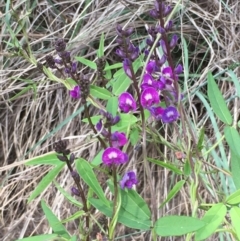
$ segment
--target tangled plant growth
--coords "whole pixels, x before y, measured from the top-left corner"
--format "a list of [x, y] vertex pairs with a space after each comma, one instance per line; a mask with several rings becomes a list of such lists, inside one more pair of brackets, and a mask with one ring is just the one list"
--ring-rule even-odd
[[[42, 200], [42, 208], [55, 234], [33, 237], [27, 240], [39, 240], [37, 238], [71, 240], [93, 240], [114, 240], [118, 224], [147, 233], [147, 239], [156, 240], [163, 236], [176, 236], [185, 235], [185, 240], [190, 240], [194, 236], [196, 240], [204, 240], [215, 232], [220, 231], [230, 235], [238, 240], [240, 236], [237, 225], [240, 220], [239, 215], [239, 182], [234, 173], [233, 178], [236, 187], [234, 191], [224, 199], [216, 198], [216, 203], [203, 204], [198, 196], [198, 189], [200, 184], [209, 185], [201, 169], [205, 159], [204, 153], [208, 152], [203, 145], [203, 129], [198, 135], [193, 128], [191, 121], [185, 110], [183, 103], [184, 99], [179, 83], [180, 76], [185, 70], [181, 64], [174, 65], [173, 50], [177, 45], [179, 40], [177, 35], [169, 34], [174, 24], [170, 19], [177, 7], [173, 9], [162, 1], [157, 0], [150, 15], [156, 22], [156, 26], [150, 26], [147, 30], [149, 35], [142, 49], [132, 43], [131, 36], [134, 32], [132, 28], [124, 29], [118, 24], [116, 28], [118, 46], [116, 53], [122, 60], [122, 67], [115, 74], [117, 80], [107, 78], [119, 65], [111, 65], [103, 60], [104, 52], [104, 35], [101, 39], [98, 54], [99, 60], [98, 65], [79, 56], [75, 59], [98, 71], [98, 78], [103, 80], [103, 87], [93, 85], [87, 76], [79, 73], [78, 64], [66, 49], [66, 42], [62, 39], [56, 40], [55, 47], [58, 57], [54, 58], [51, 54], [46, 56], [46, 66], [37, 62], [37, 68], [50, 79], [62, 83], [69, 91], [69, 95], [76, 101], [80, 101], [84, 108], [85, 120], [92, 129], [94, 136], [101, 146], [102, 151], [93, 164], [84, 159], [76, 157], [67, 147], [66, 141], [60, 140], [53, 145], [56, 153], [45, 155], [44, 159], [36, 158], [28, 163], [29, 165], [42, 164], [50, 164], [54, 166], [50, 173], [46, 175], [33, 192], [29, 199], [29, 203], [46, 188], [66, 165], [75, 183], [71, 190], [72, 194], [81, 198], [81, 203], [75, 200], [57, 186], [68, 200], [78, 207], [79, 211], [71, 216], [67, 221], [79, 219], [78, 234], [71, 236], [62, 223]], [[231, 151], [233, 165], [240, 156], [237, 146], [240, 139], [224, 100], [210, 72], [208, 78], [208, 92], [210, 103], [217, 117], [226, 125], [225, 136]], [[149, 143], [149, 135], [158, 136], [158, 128], [159, 124], [165, 128], [175, 129], [178, 134], [176, 143], [163, 143], [172, 147], [182, 164], [171, 163], [157, 159], [149, 159], [146, 147]], [[179, 176], [179, 181], [174, 185], [163, 203], [156, 203], [155, 193], [150, 166], [152, 162], [158, 168], [163, 167]], [[188, 216], [184, 215], [159, 217], [159, 210], [171, 200], [184, 186], [189, 187], [189, 200], [192, 213]], [[134, 188], [140, 182], [137, 168], [128, 170], [121, 174], [120, 170], [127, 163], [131, 161], [130, 151], [137, 143], [141, 143], [141, 150], [143, 154], [143, 161], [136, 164], [144, 166], [144, 177], [147, 181], [150, 191], [151, 206], [147, 201], [147, 189], [140, 196]], [[108, 178], [107, 184], [112, 194], [105, 194], [96, 177], [96, 169]], [[105, 228], [94, 219], [93, 215], [96, 209], [109, 219]], [[90, 106], [96, 107], [101, 115], [91, 116]], [[92, 237], [94, 222], [101, 231], [94, 237]], [[231, 218], [231, 222], [225, 220], [228, 211]], [[52, 73], [54, 69], [60, 74], [59, 78]], [[30, 49], [25, 56], [31, 58]], [[224, 173], [224, 169], [218, 168], [217, 171]], [[87, 191], [83, 186], [83, 182], [88, 186]], [[206, 209], [203, 216], [201, 209]]]

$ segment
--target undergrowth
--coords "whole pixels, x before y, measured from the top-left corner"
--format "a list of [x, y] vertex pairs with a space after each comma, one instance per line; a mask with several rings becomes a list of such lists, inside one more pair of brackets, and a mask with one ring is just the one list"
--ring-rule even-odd
[[32, 1], [18, 2], [7, 1], [1, 8], [2, 19], [1, 52], [0, 137], [1, 205], [1, 240], [178, 240], [240, 240], [239, 175], [240, 168], [239, 105], [240, 94], [238, 52], [238, 28], [237, 24], [239, 2], [227, 3], [219, 1], [210, 4], [200, 1], [151, 1], [147, 3], [143, 1], [87, 1], [79, 2]]

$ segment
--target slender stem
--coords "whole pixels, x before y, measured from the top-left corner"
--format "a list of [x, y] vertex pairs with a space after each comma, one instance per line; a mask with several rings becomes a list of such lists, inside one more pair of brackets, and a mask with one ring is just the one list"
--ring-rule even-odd
[[87, 104], [84, 104], [85, 112], [91, 128], [94, 132], [94, 133], [99, 141], [100, 141], [102, 148], [105, 149], [107, 148], [107, 146], [105, 142], [103, 140], [99, 135], [97, 135], [98, 133], [93, 124], [90, 117], [89, 110]]
[[[80, 183], [80, 181], [76, 176], [72, 176], [81, 196], [83, 205], [83, 209], [86, 215], [85, 217], [86, 219], [86, 228], [89, 232], [90, 222], [88, 211], [89, 211], [87, 205], [87, 201], [82, 187]], [[65, 154], [64, 157], [65, 156], [67, 161], [66, 162], [67, 165], [70, 172], [71, 174], [73, 171], [73, 169], [69, 160], [67, 156]], [[86, 241], [87, 241], [91, 240], [89, 238], [89, 233], [87, 233]]]

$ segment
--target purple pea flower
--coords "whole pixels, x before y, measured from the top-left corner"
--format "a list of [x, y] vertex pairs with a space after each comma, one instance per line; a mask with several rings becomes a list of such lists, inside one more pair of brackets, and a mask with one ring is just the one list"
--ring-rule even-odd
[[126, 186], [126, 188], [131, 189], [133, 186], [134, 185], [138, 183], [136, 176], [136, 173], [134, 171], [130, 171], [126, 173], [125, 174], [121, 180], [120, 182], [120, 186], [123, 190]]
[[119, 107], [124, 113], [129, 113], [127, 112], [132, 111], [136, 110], [136, 102], [131, 94], [127, 92], [125, 92], [121, 94], [118, 99]]
[[78, 86], [76, 86], [72, 89], [74, 90], [70, 90], [70, 94], [72, 98], [77, 99], [81, 98], [80, 97], [80, 87]]
[[180, 64], [178, 64], [175, 68], [174, 70], [175, 74], [179, 75], [180, 74], [183, 72], [183, 66]]
[[172, 38], [169, 45], [171, 47], [169, 48], [174, 48], [177, 44], [178, 43], [178, 39], [179, 39], [177, 35], [174, 34], [172, 37]]
[[101, 130], [101, 135], [105, 137], [108, 137], [109, 134], [107, 130], [103, 127], [102, 120], [100, 119], [98, 123], [96, 125], [97, 132], [98, 130], [100, 132]]
[[130, 66], [131, 68], [131, 61], [129, 59], [125, 58], [123, 62], [123, 68], [127, 76], [131, 79], [133, 76], [132, 77], [132, 72]]
[[149, 87], [151, 87], [156, 88], [158, 84], [150, 74], [146, 73], [145, 75], [144, 73], [143, 80], [141, 85], [141, 89], [143, 90]]
[[141, 104], [144, 108], [148, 108], [153, 106], [154, 105], [159, 103], [160, 102], [160, 98], [158, 92], [152, 87], [150, 87], [146, 89], [142, 92], [141, 97]]
[[165, 123], [171, 123], [177, 120], [179, 116], [179, 114], [176, 108], [177, 107], [171, 106], [170, 106], [165, 109], [164, 110], [162, 114], [162, 121]]
[[105, 149], [102, 155], [102, 160], [105, 165], [110, 166], [115, 164], [116, 165], [123, 164], [128, 161], [128, 155], [120, 150], [114, 147], [107, 147], [109, 148]]
[[164, 111], [164, 108], [163, 108], [159, 106], [157, 107], [153, 107], [149, 108], [149, 110], [152, 115], [157, 120], [161, 120], [162, 119], [162, 115]]
[[127, 142], [128, 141], [126, 136], [125, 133], [116, 131], [117, 132], [112, 133], [111, 139], [112, 143], [112, 146], [115, 147], [119, 147], [124, 146]]
[[151, 74], [156, 71], [157, 66], [156, 65], [156, 61], [154, 60], [150, 60], [146, 66], [146, 69], [147, 73]]

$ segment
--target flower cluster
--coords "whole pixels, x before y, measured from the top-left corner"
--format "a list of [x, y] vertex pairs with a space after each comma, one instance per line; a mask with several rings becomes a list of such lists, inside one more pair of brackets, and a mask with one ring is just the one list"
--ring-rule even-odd
[[[169, 63], [169, 59], [173, 48], [178, 44], [178, 36], [174, 34], [168, 43], [166, 34], [171, 29], [173, 25], [172, 21], [170, 21], [165, 25], [164, 18], [172, 11], [171, 7], [166, 5], [162, 1], [158, 0], [155, 3], [155, 8], [149, 12], [151, 17], [160, 20], [160, 24], [148, 28], [149, 36], [146, 41], [147, 46], [144, 53], [149, 57], [150, 50], [153, 46], [156, 40], [156, 47], [161, 47], [162, 51], [162, 56], [157, 55], [155, 50], [152, 55], [151, 53], [150, 59], [146, 65], [145, 72], [141, 84], [141, 90], [140, 103], [142, 107], [149, 110], [152, 116], [159, 120], [161, 120], [165, 123], [170, 123], [175, 121], [180, 117], [176, 106], [181, 96], [178, 92], [176, 83], [178, 80], [178, 76], [182, 73], [183, 69], [182, 65], [179, 65], [174, 68]], [[123, 58], [123, 67], [126, 75], [133, 79], [133, 69], [131, 59], [129, 56], [137, 57], [136, 50], [137, 48], [132, 46], [130, 40], [123, 42], [123, 41], [132, 34], [132, 29], [123, 31], [121, 27], [117, 26], [117, 32], [119, 37], [118, 40], [120, 47], [117, 51], [118, 55]], [[132, 111], [135, 111], [137, 107], [136, 102], [131, 94], [126, 91], [119, 96], [119, 109], [125, 113]], [[125, 50], [123, 43], [129, 47], [130, 55], [123, 51]], [[165, 102], [166, 107], [162, 108], [161, 99]], [[159, 33], [163, 36], [157, 41], [157, 38]]]
[[[102, 160], [103, 164], [109, 167], [116, 166], [123, 164], [127, 162], [129, 158], [127, 154], [120, 149], [122, 147], [128, 142], [128, 140], [125, 133], [116, 131], [112, 133], [111, 131], [111, 127], [118, 123], [120, 121], [120, 117], [119, 116], [113, 117], [110, 113], [102, 111], [103, 118], [99, 120], [96, 126], [97, 131], [108, 141], [110, 146], [106, 148], [103, 152], [102, 156]], [[137, 182], [136, 177], [136, 175], [134, 181], [132, 175], [131, 178], [129, 178], [123, 177], [122, 181], [120, 181], [120, 184], [122, 188], [126, 187], [128, 188], [132, 188], [132, 185], [138, 183]], [[131, 186], [130, 182], [132, 182]]]

